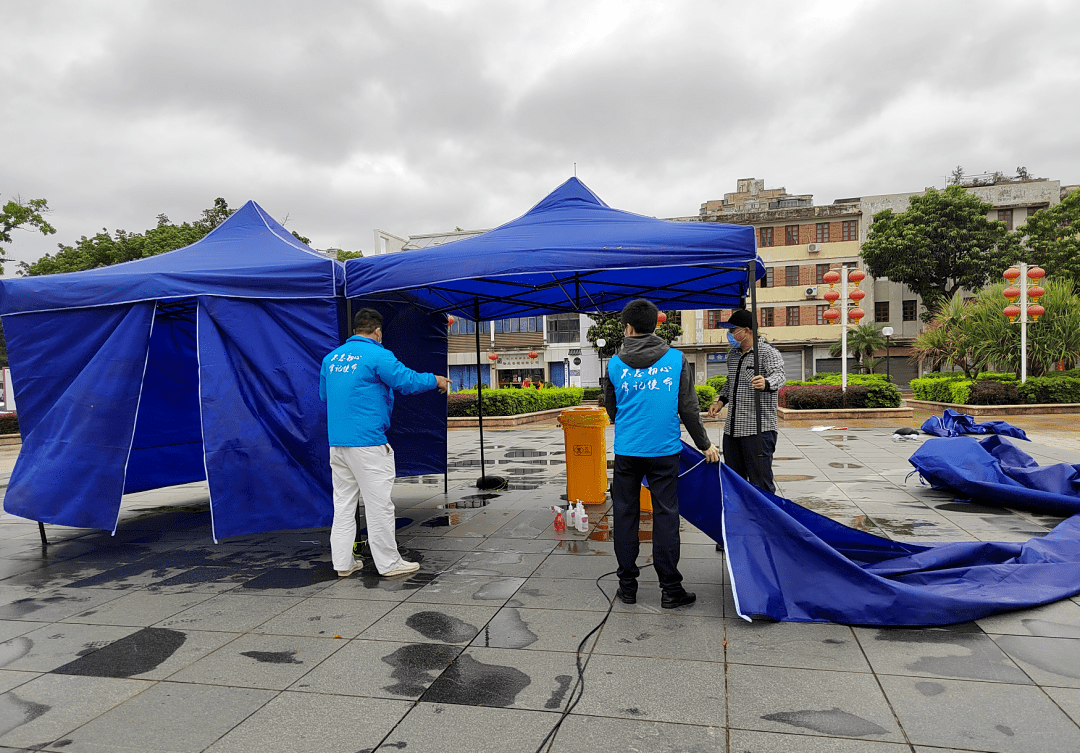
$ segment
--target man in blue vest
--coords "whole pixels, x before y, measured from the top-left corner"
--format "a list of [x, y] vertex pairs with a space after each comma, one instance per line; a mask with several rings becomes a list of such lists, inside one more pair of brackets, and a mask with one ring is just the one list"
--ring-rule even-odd
[[339, 576], [346, 577], [360, 569], [363, 563], [354, 559], [353, 550], [356, 528], [357, 493], [363, 497], [370, 552], [379, 573], [386, 577], [411, 574], [419, 569], [419, 563], [406, 561], [399, 554], [396, 542], [395, 509], [391, 494], [396, 474], [394, 452], [386, 440], [396, 390], [406, 395], [436, 389], [445, 394], [450, 383], [446, 377], [416, 372], [403, 365], [391, 352], [382, 346], [382, 315], [373, 309], [363, 307], [354, 318], [354, 336], [323, 359], [320, 376], [320, 398], [327, 403], [330, 458], [334, 495], [334, 515], [330, 538], [333, 562]]
[[623, 603], [636, 604], [639, 544], [640, 490], [643, 478], [647, 478], [653, 502], [653, 561], [662, 592], [661, 607], [668, 609], [693, 604], [697, 596], [684, 590], [678, 567], [680, 549], [678, 493], [677, 489], [681, 443], [680, 417], [694, 441], [710, 463], [719, 463], [719, 450], [709, 441], [702, 422], [697, 395], [685, 357], [654, 333], [659, 309], [648, 300], [638, 299], [628, 303], [619, 316], [626, 335], [620, 352], [609, 361], [604, 405], [615, 426], [615, 455], [612, 488], [614, 524], [614, 546], [618, 564], [619, 587], [616, 594]]

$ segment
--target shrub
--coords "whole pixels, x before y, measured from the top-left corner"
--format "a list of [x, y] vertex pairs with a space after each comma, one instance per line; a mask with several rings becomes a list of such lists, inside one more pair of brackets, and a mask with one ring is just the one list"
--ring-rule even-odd
[[[521, 390], [515, 389], [483, 390], [483, 407], [485, 416], [507, 416], [572, 406], [581, 404], [584, 390], [580, 388], [554, 388], [542, 390]], [[451, 394], [448, 403], [448, 416], [477, 416], [477, 396], [475, 391]]]
[[811, 410], [853, 408], [860, 408], [867, 407], [868, 395], [871, 388], [863, 385], [850, 385], [845, 393], [839, 385], [807, 385], [805, 386], [790, 386], [786, 391], [782, 388], [786, 402], [785, 407], [796, 410]]
[[[804, 384], [817, 384], [842, 385], [842, 372], [821, 372], [816, 374]], [[870, 374], [856, 374], [848, 373], [848, 384], [860, 384], [883, 383], [887, 382], [887, 375], [874, 373]]]
[[1017, 383], [1012, 381], [1006, 382], [986, 380], [979, 379], [971, 387], [968, 403], [972, 405], [1015, 405], [1023, 402], [1017, 389]]
[[711, 387], [718, 393], [721, 391], [727, 380], [727, 375], [722, 376], [716, 376], [709, 378], [706, 382], [707, 386]]
[[951, 380], [944, 383], [948, 388], [948, 398], [944, 401], [956, 404], [967, 404], [970, 396], [971, 388], [974, 383], [972, 380], [963, 379], [959, 380]]
[[0, 435], [13, 434], [19, 433], [19, 425], [17, 415], [15, 412], [0, 414]]
[[891, 383], [887, 382], [872, 383], [865, 386], [868, 388], [866, 403], [866, 408], [893, 408], [900, 407], [902, 401], [898, 387]]
[[696, 385], [695, 388], [700, 408], [700, 412], [707, 412], [709, 408], [716, 399], [717, 391], [712, 386], [706, 385]]
[[1066, 372], [1059, 372], [1057, 376], [1029, 377], [1025, 383], [1016, 385], [1018, 393], [1026, 403], [1080, 403], [1080, 378], [1073, 376], [1063, 376]]
[[910, 386], [916, 399], [940, 402], [955, 402], [951, 385], [963, 381], [970, 387], [971, 381], [964, 378], [963, 374], [959, 373], [957, 377], [943, 377], [939, 376], [918, 378], [911, 380]]
[[925, 379], [960, 379], [965, 378], [965, 374], [961, 371], [949, 371], [947, 372], [930, 372], [925, 374], [920, 378]]
[[976, 378], [976, 382], [992, 381], [1001, 383], [1014, 382], [1020, 380], [1014, 372], [981, 372]]
[[594, 401], [601, 397], [602, 391], [601, 387], [588, 387], [583, 389], [583, 401]]

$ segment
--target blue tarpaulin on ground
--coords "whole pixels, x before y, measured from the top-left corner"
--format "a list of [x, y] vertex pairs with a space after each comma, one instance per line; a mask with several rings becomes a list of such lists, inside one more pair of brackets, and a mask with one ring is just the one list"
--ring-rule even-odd
[[1021, 543], [991, 542], [961, 542], [927, 546], [896, 542], [851, 528], [749, 484], [724, 465], [705, 465], [699, 452], [685, 445], [682, 457], [684, 471], [679, 486], [681, 515], [718, 542], [723, 540], [738, 613], [745, 618], [760, 616], [782, 621], [891, 626], [942, 625], [968, 621], [1009, 610], [1035, 606], [1080, 594], [1080, 515], [1069, 518], [1044, 537]]
[[982, 440], [969, 437], [929, 439], [908, 459], [925, 481], [934, 487], [952, 490], [962, 498], [988, 505], [1024, 508], [1064, 516], [1080, 514], [1080, 466], [1063, 463], [1041, 466], [1030, 456], [1003, 437], [992, 436]]
[[[215, 538], [273, 530], [329, 526], [332, 508], [325, 405], [317, 397], [321, 359], [343, 341], [343, 265], [307, 247], [251, 201], [209, 234], [191, 246], [145, 259], [78, 273], [0, 280], [0, 303], [24, 442], [5, 495], [6, 511], [41, 522], [114, 530], [123, 494], [207, 479]], [[439, 395], [439, 408], [405, 399], [395, 403], [395, 429], [412, 435], [400, 440], [398, 475], [445, 471], [445, 398]], [[445, 318], [406, 308], [387, 312], [386, 345], [413, 368], [440, 361], [445, 369]]]
[[1004, 421], [997, 420], [979, 423], [975, 422], [973, 416], [957, 412], [951, 409], [945, 409], [942, 417], [932, 416], [925, 421], [920, 428], [922, 432], [939, 437], [956, 437], [971, 434], [998, 434], [1026, 440], [1026, 434], [1023, 430]]

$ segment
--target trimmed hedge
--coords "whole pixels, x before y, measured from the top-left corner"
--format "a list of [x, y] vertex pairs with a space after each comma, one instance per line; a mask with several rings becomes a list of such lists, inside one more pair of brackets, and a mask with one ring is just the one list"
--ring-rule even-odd
[[787, 384], [779, 390], [779, 406], [795, 410], [836, 409], [845, 408], [891, 408], [900, 407], [902, 401], [899, 390], [894, 384], [879, 380], [873, 380], [868, 384], [849, 384], [846, 395], [840, 385]]
[[10, 413], [0, 414], [0, 435], [15, 434], [19, 434], [19, 425], [17, 415], [14, 411]]
[[1025, 383], [1016, 385], [1017, 392], [1024, 402], [1031, 404], [1062, 403], [1080, 403], [1080, 379], [1075, 376], [1064, 376], [1069, 372], [1057, 372], [1052, 375], [1037, 377], [1029, 377]]
[[[585, 391], [581, 388], [553, 388], [541, 390], [501, 389], [495, 390], [487, 389], [483, 390], [483, 407], [485, 416], [509, 416], [580, 405]], [[477, 394], [475, 390], [450, 394], [448, 401], [448, 417], [477, 416]]]
[[700, 410], [698, 411], [703, 413], [708, 411], [710, 406], [715, 402], [717, 393], [716, 389], [709, 385], [696, 385], [695, 388], [697, 394]]
[[1006, 383], [1019, 381], [1019, 377], [1014, 372], [983, 372], [978, 374], [975, 381], [979, 382], [994, 381], [992, 382]]
[[968, 401], [969, 405], [1015, 405], [1023, 402], [1017, 390], [1018, 383], [1014, 381], [1005, 382], [979, 379], [972, 385]]
[[602, 389], [599, 387], [587, 387], [583, 389], [583, 401], [594, 401], [602, 397]]
[[715, 376], [710, 378], [706, 381], [706, 385], [713, 388], [718, 393], [721, 391], [727, 380], [727, 375]]
[[910, 386], [916, 399], [943, 402], [955, 402], [952, 387], [955, 382], [965, 382], [970, 388], [971, 380], [966, 379], [960, 372], [957, 377], [951, 376], [945, 377], [938, 375], [928, 376], [911, 380]]

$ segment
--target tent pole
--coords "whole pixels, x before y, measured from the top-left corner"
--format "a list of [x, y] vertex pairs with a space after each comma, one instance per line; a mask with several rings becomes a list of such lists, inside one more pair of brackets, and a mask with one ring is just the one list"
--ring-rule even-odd
[[[756, 292], [756, 260], [748, 263], [747, 267], [748, 275], [748, 286], [750, 297], [753, 322], [752, 323], [752, 332], [754, 371], [755, 376], [760, 375], [760, 364], [758, 342], [758, 314]], [[756, 420], [756, 443], [757, 447], [756, 460], [758, 476], [761, 477], [761, 460], [764, 456], [761, 437], [762, 433], [762, 420], [761, 391], [754, 389]]]
[[499, 489], [506, 485], [506, 480], [498, 476], [486, 476], [483, 430], [482, 381], [481, 370], [483, 366], [481, 362], [480, 335], [481, 325], [479, 301], [478, 296], [474, 301], [475, 341], [477, 368], [478, 418], [480, 442], [481, 475], [476, 483], [476, 487], [481, 490], [490, 489]]
[[40, 520], [38, 523], [38, 527], [42, 545], [43, 547], [47, 547], [48, 543], [45, 532], [44, 525]]

